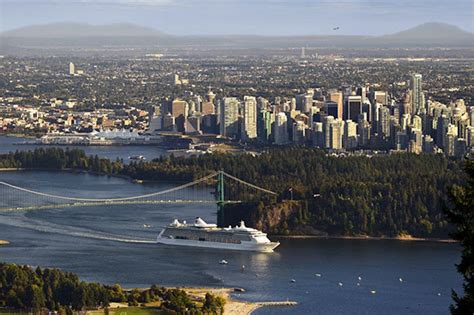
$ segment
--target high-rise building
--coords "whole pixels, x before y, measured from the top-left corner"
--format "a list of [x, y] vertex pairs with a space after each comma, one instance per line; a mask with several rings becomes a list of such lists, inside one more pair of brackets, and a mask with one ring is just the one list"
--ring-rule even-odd
[[361, 96], [358, 96], [352, 95], [347, 97], [347, 101], [346, 106], [347, 106], [346, 115], [346, 119], [351, 119], [349, 120], [357, 121], [360, 113], [362, 112], [362, 101]]
[[234, 97], [225, 97], [220, 104], [220, 135], [228, 137], [237, 137], [239, 134], [239, 128], [238, 124], [239, 120], [239, 108], [240, 104], [238, 99]]
[[288, 133], [287, 116], [285, 113], [281, 112], [276, 115], [274, 127], [274, 140], [275, 144], [279, 145], [283, 145], [288, 143]]
[[420, 74], [413, 74], [411, 77], [410, 83], [411, 97], [412, 113], [414, 114], [418, 114], [423, 111], [424, 107], [424, 97], [422, 89], [422, 75]]
[[360, 113], [358, 121], [359, 145], [363, 146], [367, 146], [369, 143], [371, 133], [370, 132], [370, 124], [367, 119], [367, 114], [365, 113]]
[[356, 123], [351, 120], [347, 120], [344, 125], [343, 144], [344, 149], [348, 150], [355, 149], [357, 146], [357, 123]]
[[305, 134], [306, 126], [303, 121], [297, 121], [293, 124], [292, 133], [292, 137], [293, 143], [298, 144], [303, 144], [305, 141]]
[[246, 141], [257, 138], [257, 102], [255, 97], [251, 96], [245, 96], [243, 105], [242, 110], [242, 125], [241, 129], [242, 137], [241, 135], [242, 140]]
[[189, 109], [188, 104], [185, 100], [175, 99], [171, 104], [171, 114], [175, 119], [176, 126], [178, 132], [184, 132], [185, 130], [185, 124]]
[[334, 102], [337, 104], [337, 117], [335, 114], [334, 117], [337, 118], [343, 119], [343, 93], [339, 91], [331, 91], [329, 94], [329, 101]]
[[70, 75], [74, 75], [75, 73], [75, 67], [74, 63], [70, 62], [69, 65], [69, 73]]
[[344, 128], [344, 121], [340, 119], [333, 119], [329, 124], [329, 148], [333, 150], [338, 150], [342, 149], [343, 138]]

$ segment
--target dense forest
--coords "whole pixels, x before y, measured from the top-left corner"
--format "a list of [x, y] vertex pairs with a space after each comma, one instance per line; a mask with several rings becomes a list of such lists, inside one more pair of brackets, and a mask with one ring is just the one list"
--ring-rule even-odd
[[[466, 181], [460, 162], [448, 160], [441, 155], [425, 154], [419, 155], [403, 153], [371, 157], [361, 156], [340, 157], [330, 156], [319, 150], [301, 147], [276, 148], [255, 156], [247, 154], [236, 155], [228, 154], [212, 154], [188, 158], [162, 157], [151, 162], [134, 162], [126, 165], [120, 160], [112, 161], [94, 156], [86, 156], [82, 150], [64, 150], [55, 148], [39, 149], [32, 152], [18, 152], [0, 156], [0, 168], [78, 169], [127, 176], [137, 179], [150, 180], [177, 180], [188, 181], [208, 174], [216, 170], [222, 170], [244, 180], [277, 192], [279, 196], [278, 201], [292, 198], [301, 203], [294, 215], [287, 215], [289, 222], [285, 222], [277, 232], [288, 234], [297, 233], [306, 227], [332, 235], [350, 235], [395, 236], [407, 234], [422, 237], [447, 237], [449, 227], [442, 211], [448, 188]], [[258, 210], [258, 202], [254, 205], [255, 213], [270, 210], [275, 201], [265, 201]]]
[[71, 314], [75, 311], [100, 308], [107, 308], [110, 302], [116, 302], [127, 303], [131, 306], [159, 301], [161, 304], [160, 309], [169, 314], [222, 314], [225, 302], [223, 298], [207, 293], [203, 301], [198, 306], [185, 291], [178, 289], [169, 289], [153, 285], [150, 289], [140, 290], [136, 289], [130, 290], [124, 290], [118, 285], [109, 286], [96, 283], [81, 282], [75, 274], [54, 269], [43, 269], [39, 268], [33, 269], [28, 266], [21, 266], [13, 264], [0, 263], [0, 308], [19, 310], [37, 311], [44, 310], [57, 311], [61, 314]]

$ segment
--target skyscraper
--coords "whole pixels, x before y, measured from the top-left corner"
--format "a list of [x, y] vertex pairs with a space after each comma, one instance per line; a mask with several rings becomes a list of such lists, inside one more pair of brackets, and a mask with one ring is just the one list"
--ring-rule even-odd
[[238, 127], [239, 113], [239, 106], [240, 104], [237, 98], [233, 97], [225, 97], [220, 104], [220, 135], [228, 137], [234, 137], [238, 136], [239, 126]]
[[274, 127], [274, 134], [275, 144], [279, 145], [283, 145], [288, 143], [288, 134], [287, 117], [285, 113], [281, 112], [276, 115], [276, 117]]
[[70, 62], [69, 65], [69, 73], [70, 75], [74, 75], [75, 73], [75, 67], [74, 63]]
[[420, 74], [413, 74], [410, 81], [411, 98], [412, 112], [414, 114], [419, 114], [422, 110], [424, 106], [424, 97], [422, 89], [422, 75]]
[[357, 96], [351, 95], [352, 96], [348, 96], [347, 101], [347, 112], [346, 110], [347, 119], [354, 120], [352, 121], [357, 121], [360, 113], [362, 112], [362, 100], [361, 96]]
[[241, 127], [242, 140], [247, 141], [251, 139], [255, 139], [257, 136], [257, 102], [255, 97], [251, 96], [245, 96], [244, 99], [242, 115], [242, 129]]

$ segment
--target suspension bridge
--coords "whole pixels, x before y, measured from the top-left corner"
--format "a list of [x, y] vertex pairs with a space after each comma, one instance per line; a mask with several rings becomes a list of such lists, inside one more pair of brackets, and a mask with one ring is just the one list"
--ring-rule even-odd
[[[22, 211], [44, 209], [72, 207], [102, 206], [136, 204], [163, 204], [196, 203], [210, 204], [215, 203], [221, 208], [226, 204], [248, 202], [261, 200], [265, 198], [276, 198], [276, 193], [233, 176], [223, 171], [218, 171], [191, 182], [174, 187], [158, 191], [135, 196], [121, 197], [97, 198], [91, 198], [67, 196], [44, 192], [14, 185], [6, 182], [0, 181], [0, 212], [15, 211]], [[215, 187], [214, 191], [209, 187]]]

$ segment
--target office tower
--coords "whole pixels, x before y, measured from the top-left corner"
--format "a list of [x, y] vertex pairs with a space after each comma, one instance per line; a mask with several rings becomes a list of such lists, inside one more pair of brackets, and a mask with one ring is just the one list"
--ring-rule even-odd
[[275, 119], [273, 112], [268, 111], [265, 109], [261, 109], [258, 113], [257, 120], [257, 131], [258, 139], [266, 144], [269, 140], [270, 142], [270, 137], [272, 133], [272, 124], [274, 123]]
[[313, 104], [313, 94], [309, 93], [306, 93], [303, 99], [303, 105], [302, 112], [307, 113], [309, 113]]
[[189, 116], [186, 120], [185, 127], [185, 133], [188, 134], [201, 134], [201, 117], [196, 115], [191, 115], [193, 116]]
[[370, 122], [372, 122], [372, 112], [371, 107], [372, 109], [371, 103], [368, 101], [362, 102], [361, 113], [365, 113], [367, 116], [367, 120]]
[[203, 116], [213, 114], [215, 114], [215, 107], [213, 103], [208, 101], [201, 103], [201, 113]]
[[384, 106], [380, 108], [379, 113], [379, 126], [378, 131], [379, 135], [383, 138], [389, 138], [391, 129], [390, 122], [391, 118], [390, 113], [390, 108]]
[[466, 132], [467, 146], [474, 148], [474, 126], [468, 126]]
[[166, 114], [168, 115], [163, 116], [163, 119], [162, 130], [171, 131], [177, 131], [175, 120], [175, 117], [172, 116], [171, 113]]
[[339, 118], [339, 113], [342, 117], [342, 113], [340, 113], [339, 112], [339, 106], [336, 102], [330, 101], [329, 101], [325, 103], [324, 110], [327, 114], [328, 115], [338, 118]]
[[149, 114], [149, 126], [148, 131], [151, 133], [161, 130], [163, 125], [163, 121], [161, 111], [161, 106], [153, 106]]
[[334, 102], [337, 104], [337, 112], [338, 116], [334, 115], [335, 118], [343, 119], [343, 93], [339, 91], [331, 91], [329, 94], [329, 101]]
[[291, 100], [290, 107], [290, 111], [295, 111], [297, 107], [297, 102], [296, 98], [292, 98]]
[[423, 138], [423, 144], [422, 151], [425, 153], [434, 153], [435, 151], [434, 142], [431, 136], [427, 135], [426, 134]]
[[324, 136], [324, 142], [323, 147], [329, 149], [331, 148], [331, 142], [330, 125], [334, 120], [334, 116], [326, 116], [322, 117], [323, 128]]
[[344, 123], [345, 122], [340, 119], [333, 119], [329, 124], [329, 148], [333, 150], [338, 150], [342, 149], [342, 141], [344, 129]]
[[185, 130], [185, 122], [188, 115], [189, 108], [187, 102], [183, 100], [177, 99], [175, 99], [171, 104], [171, 115], [175, 118], [175, 122], [177, 129], [178, 132], [184, 132]]
[[367, 91], [366, 87], [357, 87], [356, 90], [356, 95], [361, 97], [361, 102], [364, 103], [366, 102], [367, 92]]
[[200, 95], [196, 95], [195, 97], [194, 95], [193, 101], [195, 105], [195, 111], [199, 112], [200, 114], [202, 111], [202, 97]]
[[408, 152], [412, 153], [419, 154], [422, 152], [423, 139], [421, 130], [415, 129], [411, 131], [409, 144], [408, 148]]
[[292, 133], [292, 137], [293, 143], [298, 144], [303, 144], [305, 141], [305, 134], [306, 126], [303, 121], [297, 121], [293, 124]]
[[445, 137], [448, 131], [448, 127], [450, 123], [450, 119], [445, 115], [443, 113], [438, 119], [436, 127], [436, 145], [441, 148], [445, 148], [446, 142], [445, 144], [446, 137]]
[[242, 125], [241, 130], [242, 134], [241, 136], [242, 140], [246, 141], [257, 138], [257, 102], [255, 97], [249, 96], [245, 96], [242, 111]]
[[220, 135], [228, 137], [237, 137], [239, 134], [239, 128], [238, 124], [239, 120], [239, 106], [240, 104], [237, 98], [233, 97], [225, 97], [220, 104]]
[[448, 124], [446, 133], [444, 136], [444, 151], [445, 155], [450, 157], [455, 156], [455, 143], [458, 135], [456, 126], [452, 124]]
[[467, 143], [466, 139], [462, 138], [458, 138], [455, 140], [454, 151], [454, 156], [460, 159], [461, 158], [463, 158], [466, 152], [467, 144]]
[[351, 120], [346, 120], [344, 125], [343, 144], [343, 148], [347, 150], [355, 149], [357, 146], [357, 123], [356, 123]]
[[359, 143], [359, 145], [363, 146], [367, 146], [369, 144], [370, 136], [370, 124], [367, 120], [367, 114], [362, 112], [359, 116], [358, 123]]
[[349, 120], [357, 121], [360, 113], [362, 112], [362, 105], [361, 96], [356, 96], [352, 95], [347, 97], [346, 108], [347, 108], [346, 113], [346, 119], [351, 119]]
[[411, 119], [411, 115], [409, 114], [403, 114], [401, 118], [400, 123], [402, 130], [406, 130], [409, 125], [410, 125]]
[[424, 108], [424, 97], [422, 89], [422, 75], [420, 74], [413, 74], [410, 81], [411, 101], [412, 109], [412, 113], [415, 114], [419, 114]]
[[381, 104], [384, 105], [388, 105], [388, 100], [387, 93], [384, 91], [375, 91], [374, 93], [374, 97], [375, 103]]
[[75, 67], [74, 63], [70, 62], [69, 65], [69, 73], [70, 75], [74, 75], [75, 73]]
[[312, 134], [312, 138], [313, 146], [321, 148], [325, 147], [324, 146], [325, 139], [324, 136], [323, 123], [321, 122], [315, 122], [313, 125]]
[[305, 51], [305, 47], [302, 47], [301, 49], [301, 53], [300, 58], [303, 59], [306, 57]]
[[279, 145], [283, 145], [288, 143], [288, 134], [287, 117], [285, 113], [281, 112], [276, 115], [274, 127], [274, 140], [275, 144]]
[[212, 104], [214, 104], [214, 101], [216, 96], [212, 91], [210, 88], [208, 92], [206, 95], [206, 101]]
[[421, 132], [423, 123], [422, 122], [422, 118], [420, 116], [416, 115], [415, 114], [412, 118], [412, 129], [420, 130]]

